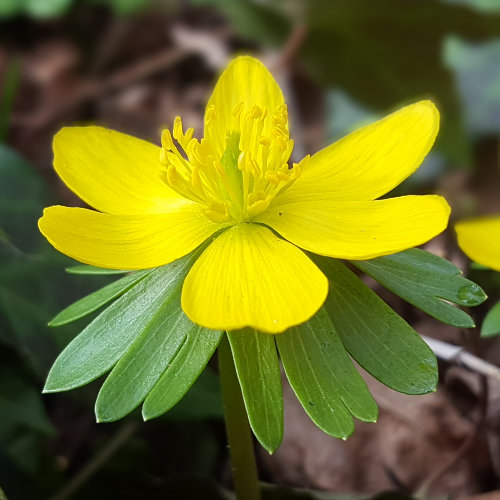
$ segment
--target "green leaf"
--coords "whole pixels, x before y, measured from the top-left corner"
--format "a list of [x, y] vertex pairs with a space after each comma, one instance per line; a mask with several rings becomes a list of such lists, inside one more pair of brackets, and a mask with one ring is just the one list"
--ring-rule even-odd
[[48, 375], [44, 392], [55, 392], [69, 390], [87, 384], [109, 370], [126, 352], [135, 340], [153, 319], [164, 302], [168, 300], [176, 286], [183, 281], [198, 253], [197, 251], [168, 265], [156, 269], [118, 299], [87, 326], [65, 349], [56, 360]]
[[475, 136], [496, 134], [500, 133], [500, 121], [499, 117], [500, 105], [500, 87], [499, 83], [500, 73], [498, 62], [500, 55], [500, 42], [497, 38], [493, 40], [480, 43], [475, 40], [471, 44], [457, 36], [451, 35], [444, 40], [443, 49], [443, 57], [445, 65], [454, 73], [457, 87], [461, 97], [467, 131]]
[[49, 322], [49, 326], [60, 326], [77, 320], [95, 311], [120, 296], [135, 285], [152, 271], [150, 270], [141, 271], [135, 272], [108, 285], [68, 306]]
[[22, 295], [14, 293], [10, 289], [0, 286], [0, 318], [1, 322], [0, 335], [0, 341], [16, 350], [16, 351], [37, 376], [43, 378], [53, 356], [50, 344], [44, 334], [48, 318], [44, 307], [27, 299]]
[[[121, 16], [127, 16], [131, 15], [136, 14], [147, 9], [153, 2], [153, 0], [92, 0], [92, 3], [98, 4], [102, 4], [108, 6], [112, 10], [114, 14]], [[163, 4], [162, 7], [166, 7]]]
[[[174, 287], [170, 287], [170, 293], [147, 324], [144, 324], [142, 332], [113, 369], [100, 390], [96, 403], [96, 416], [98, 422], [108, 422], [120, 419], [136, 408], [146, 397], [163, 373], [167, 370], [171, 370], [171, 363], [176, 357], [188, 337], [198, 337], [209, 336], [212, 341], [221, 335], [211, 335], [212, 332], [193, 323], [185, 315], [181, 308], [181, 301], [182, 281], [178, 281]], [[214, 346], [210, 343], [201, 357], [205, 363], [214, 352], [217, 343], [213, 342]], [[187, 383], [191, 386], [195, 379], [188, 372], [187, 377]], [[173, 383], [177, 384], [179, 379], [187, 375], [181, 371]]]
[[23, 252], [37, 252], [44, 243], [44, 239], [36, 229], [37, 221], [41, 214], [41, 208], [48, 203], [48, 193], [42, 179], [38, 174], [32, 164], [22, 157], [18, 153], [4, 145], [0, 144], [0, 225], [2, 229], [9, 237], [10, 242]]
[[48, 435], [53, 435], [55, 431], [48, 418], [44, 409], [39, 392], [37, 389], [7, 367], [1, 367], [0, 372], [0, 435], [5, 436], [7, 428], [23, 426]]
[[497, 302], [489, 311], [484, 319], [481, 329], [481, 337], [489, 337], [494, 336], [500, 334], [500, 302]]
[[237, 374], [241, 389], [250, 425], [254, 434], [262, 445], [269, 453], [273, 453], [280, 446], [283, 436], [283, 398], [281, 382], [281, 375], [274, 335], [262, 333], [250, 328], [245, 329], [228, 333], [229, 340]]
[[394, 390], [408, 394], [424, 394], [435, 390], [438, 379], [437, 363], [435, 355], [414, 329], [409, 325], [353, 273], [337, 260], [323, 257], [314, 256], [315, 261], [330, 280], [330, 290], [325, 306], [335, 328], [348, 352], [363, 368], [380, 381]]
[[15, 15], [19, 14], [23, 10], [24, 4], [19, 0], [3, 0], [0, 4], [0, 18], [8, 18]]
[[440, 321], [459, 327], [474, 327], [474, 322], [468, 314], [446, 301], [463, 306], [475, 306], [481, 303], [486, 299], [486, 295], [480, 287], [462, 276], [462, 271], [449, 261], [420, 249], [411, 249], [402, 252], [365, 261], [351, 261], [354, 265], [372, 277], [392, 292]]
[[132, 271], [125, 270], [107, 269], [89, 265], [76, 265], [78, 266], [73, 266], [66, 268], [66, 272], [71, 274], [86, 275], [107, 275], [122, 274], [131, 272]]
[[209, 369], [205, 369], [196, 380], [194, 384], [182, 398], [164, 417], [170, 420], [178, 420], [182, 421], [191, 420], [211, 419], [215, 418], [220, 419], [224, 418], [223, 405], [219, 377]]
[[157, 417], [168, 411], [179, 402], [188, 391], [199, 376], [212, 356], [222, 337], [222, 332], [209, 330], [199, 327], [198, 330], [193, 329], [188, 334], [187, 339], [171, 363], [145, 399], [142, 410], [143, 418], [147, 420]]
[[69, 8], [73, 0], [25, 0], [25, 11], [30, 15], [37, 18], [49, 18], [59, 16], [65, 13]]
[[326, 311], [322, 308], [311, 320], [297, 327], [292, 328], [276, 337], [278, 348], [286, 374], [291, 386], [305, 410], [318, 427], [332, 436], [346, 438], [355, 430], [351, 414], [364, 421], [377, 421], [378, 409], [364, 381], [353, 365]]
[[471, 161], [470, 144], [466, 139], [462, 116], [462, 109], [453, 75], [443, 64], [441, 56], [444, 38], [450, 33], [477, 41], [500, 34], [500, 15], [491, 13], [487, 15], [475, 12], [465, 7], [448, 5], [436, 0], [407, 2], [403, 12], [400, 0], [378, 0], [375, 9], [371, 0], [358, 0], [354, 2], [335, 2], [324, 0], [309, 0], [300, 19], [308, 28], [307, 37], [301, 47], [300, 54], [304, 67], [323, 84], [345, 89], [358, 101], [378, 111], [387, 112], [398, 103], [403, 104], [426, 97], [432, 98], [446, 118], [441, 125], [438, 143], [439, 149], [455, 162], [466, 163]]
[[285, 14], [271, 2], [265, 3], [253, 0], [240, 0], [235, 2], [234, 0], [194, 0], [195, 5], [207, 5], [219, 7], [231, 21], [232, 26], [245, 38], [252, 39], [257, 39], [261, 43], [265, 43], [275, 46], [283, 43], [290, 31], [290, 27], [291, 23]]

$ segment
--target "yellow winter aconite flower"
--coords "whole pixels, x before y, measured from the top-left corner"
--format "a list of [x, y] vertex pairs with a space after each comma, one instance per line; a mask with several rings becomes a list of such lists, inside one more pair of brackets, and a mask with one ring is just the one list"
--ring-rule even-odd
[[500, 217], [487, 217], [462, 221], [456, 224], [455, 228], [457, 233], [458, 240], [458, 244], [465, 254], [473, 260], [481, 264], [496, 270], [500, 272]]
[[183, 130], [181, 118], [176, 119], [172, 130], [162, 132], [161, 147], [100, 127], [63, 128], [54, 139], [55, 169], [64, 182], [95, 210], [57, 206], [47, 208], [39, 222], [40, 230], [56, 249], [82, 262], [106, 268], [141, 269], [164, 265], [186, 255], [210, 237], [215, 236], [188, 273], [182, 289], [182, 308], [190, 319], [207, 328], [232, 330], [247, 326], [275, 334], [314, 316], [328, 294], [328, 280], [303, 250], [330, 257], [362, 260], [397, 252], [423, 243], [441, 232], [447, 225], [450, 207], [441, 196], [406, 196], [376, 201], [416, 170], [435, 141], [440, 115], [431, 101], [423, 101], [406, 107], [369, 126], [363, 128], [298, 163], [289, 164], [294, 142], [289, 138], [287, 110], [281, 90], [263, 63], [250, 57], [238, 57], [223, 72], [208, 103], [205, 116], [204, 137], [200, 140], [193, 137], [193, 129]]

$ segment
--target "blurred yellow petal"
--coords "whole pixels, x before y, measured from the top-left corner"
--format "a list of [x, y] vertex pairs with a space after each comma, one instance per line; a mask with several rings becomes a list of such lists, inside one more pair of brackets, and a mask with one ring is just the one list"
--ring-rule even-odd
[[223, 226], [209, 221], [200, 211], [198, 205], [183, 205], [182, 209], [166, 214], [152, 214], [128, 216], [101, 213], [86, 209], [57, 206], [46, 208], [43, 216], [39, 221], [39, 230], [57, 250], [83, 263], [111, 269], [145, 269], [167, 264], [189, 253]]
[[340, 201], [366, 201], [375, 199], [392, 190], [417, 169], [432, 146], [439, 128], [439, 114], [432, 101], [421, 101], [403, 108], [374, 123], [359, 129], [315, 154], [304, 169], [301, 177], [282, 195], [283, 201], [306, 201], [319, 199], [334, 199]]
[[462, 221], [456, 224], [455, 229], [457, 234], [459, 246], [468, 257], [481, 264], [496, 270], [500, 272], [500, 217], [486, 217], [477, 219]]
[[393, 253], [424, 243], [444, 230], [447, 226], [450, 208], [445, 199], [435, 194], [425, 196], [407, 196], [382, 200], [362, 202], [332, 201], [320, 199], [313, 201], [290, 203], [272, 207], [257, 217], [256, 221], [269, 225], [286, 239], [304, 249], [322, 255], [339, 258], [363, 260]]
[[185, 280], [182, 295], [182, 308], [191, 320], [205, 327], [213, 329], [233, 330], [248, 326], [270, 333], [277, 333], [307, 320], [314, 315], [324, 302], [328, 291], [328, 281], [312, 261], [298, 248], [273, 234], [268, 228], [253, 224], [241, 224], [228, 229], [213, 241], [196, 262]]
[[172, 205], [185, 202], [182, 198], [160, 179], [160, 172], [166, 168], [160, 162], [160, 148], [150, 143], [109, 129], [93, 127], [67, 127], [58, 132], [54, 139], [54, 167], [60, 177], [70, 189], [89, 205], [103, 212], [118, 214], [139, 214], [167, 212]]
[[265, 110], [266, 114], [261, 132], [253, 138], [253, 151], [257, 150], [259, 136], [271, 136], [273, 127], [273, 113], [285, 104], [281, 89], [267, 68], [258, 60], [249, 56], [242, 56], [233, 60], [221, 75], [208, 102], [205, 117], [205, 138], [208, 138], [213, 148], [221, 156], [225, 149], [228, 132], [241, 130], [240, 121], [241, 113], [249, 112], [256, 106]]

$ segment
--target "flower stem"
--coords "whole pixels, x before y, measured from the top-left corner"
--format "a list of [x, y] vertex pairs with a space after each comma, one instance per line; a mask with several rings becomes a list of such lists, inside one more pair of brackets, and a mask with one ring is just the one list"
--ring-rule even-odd
[[224, 407], [225, 421], [232, 467], [235, 492], [238, 500], [261, 500], [261, 495], [251, 433], [240, 387], [235, 368], [232, 353], [226, 333], [218, 347], [219, 367]]

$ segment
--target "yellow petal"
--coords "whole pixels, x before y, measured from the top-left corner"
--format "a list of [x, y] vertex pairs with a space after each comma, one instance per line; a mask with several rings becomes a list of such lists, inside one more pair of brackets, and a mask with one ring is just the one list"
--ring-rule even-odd
[[[267, 68], [258, 60], [249, 56], [242, 56], [233, 60], [221, 75], [207, 104], [207, 112], [205, 116], [205, 137], [208, 137], [219, 155], [224, 153], [228, 132], [240, 130], [234, 114], [235, 108], [241, 104], [248, 109], [255, 105], [268, 110], [261, 135], [267, 136], [271, 134], [273, 123], [272, 117], [276, 109], [284, 105], [284, 98], [279, 86]], [[257, 148], [257, 136], [254, 143]]]
[[409, 176], [417, 169], [432, 146], [439, 128], [439, 114], [432, 101], [421, 101], [403, 108], [374, 123], [359, 129], [315, 154], [295, 184], [282, 195], [284, 200], [314, 200], [318, 198], [351, 201], [366, 201], [375, 199], [388, 192]]
[[39, 230], [57, 250], [81, 262], [105, 268], [122, 269], [146, 269], [166, 264], [189, 253], [223, 226], [209, 221], [200, 211], [196, 204], [184, 206], [179, 210], [166, 214], [152, 214], [128, 216], [105, 214], [86, 209], [57, 206], [46, 208], [43, 216], [39, 221]]
[[182, 198], [165, 184], [160, 178], [160, 172], [165, 168], [160, 162], [160, 148], [150, 143], [115, 131], [99, 127], [67, 127], [58, 132], [54, 139], [54, 167], [58, 174], [68, 187], [89, 205], [103, 212], [118, 214], [139, 214], [168, 212], [171, 205], [184, 202]]
[[500, 272], [500, 217], [485, 217], [466, 221], [462, 221], [456, 224], [455, 228], [457, 233], [459, 246], [469, 258], [481, 264], [496, 270]]
[[299, 249], [278, 237], [265, 227], [253, 224], [241, 224], [226, 231], [214, 240], [195, 263], [185, 280], [182, 295], [182, 308], [191, 320], [201, 325], [212, 329], [233, 330], [248, 326], [269, 333], [279, 333], [291, 326], [304, 322], [314, 315], [324, 302], [328, 291], [328, 281], [312, 261]]
[[444, 230], [447, 225], [450, 209], [445, 199], [436, 195], [411, 196], [364, 202], [342, 202], [323, 200], [293, 203], [272, 207], [255, 219], [272, 227], [285, 238], [298, 246], [315, 253], [331, 257], [363, 260], [394, 253], [424, 243]]

